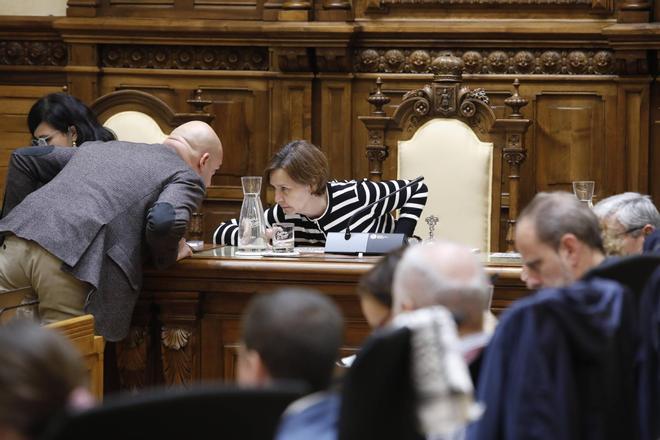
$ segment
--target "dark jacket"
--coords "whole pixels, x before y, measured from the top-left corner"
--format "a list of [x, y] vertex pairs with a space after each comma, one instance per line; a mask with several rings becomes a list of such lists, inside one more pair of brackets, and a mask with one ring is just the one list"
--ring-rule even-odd
[[487, 349], [479, 381], [478, 398], [486, 407], [481, 420], [469, 428], [468, 439], [558, 439], [593, 440], [633, 438], [636, 426], [633, 370], [634, 354], [633, 308], [630, 294], [619, 283], [598, 279], [580, 281], [569, 287], [544, 289], [532, 296], [516, 302], [503, 316]]
[[150, 145], [116, 141], [112, 142], [88, 142], [77, 148], [51, 147], [33, 147], [17, 150], [11, 156], [0, 230], [37, 243], [63, 262], [62, 269], [93, 286], [85, 305], [85, 312], [94, 314], [97, 332], [110, 341], [120, 340], [127, 334], [142, 282], [143, 252], [148, 251], [156, 267], [164, 267], [176, 261], [179, 240], [183, 235], [191, 214], [202, 200], [205, 189], [202, 178], [173, 150], [161, 144]]

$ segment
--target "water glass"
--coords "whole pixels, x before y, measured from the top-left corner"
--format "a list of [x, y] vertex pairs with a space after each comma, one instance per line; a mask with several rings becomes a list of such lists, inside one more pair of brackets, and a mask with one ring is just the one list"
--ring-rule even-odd
[[592, 199], [594, 194], [595, 186], [595, 181], [572, 181], [573, 189], [574, 194], [579, 201], [586, 204], [589, 208], [593, 207]]
[[273, 252], [282, 253], [290, 253], [294, 252], [294, 243], [295, 239], [294, 232], [294, 223], [284, 223], [277, 223], [273, 225], [272, 248]]

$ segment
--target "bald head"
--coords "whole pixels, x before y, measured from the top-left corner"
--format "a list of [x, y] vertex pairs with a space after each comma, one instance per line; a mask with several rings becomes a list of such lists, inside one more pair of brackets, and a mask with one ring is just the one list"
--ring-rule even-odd
[[179, 126], [173, 130], [163, 143], [172, 148], [203, 178], [206, 186], [210, 185], [212, 176], [222, 164], [223, 152], [221, 141], [211, 126], [204, 122], [200, 121], [190, 121]]
[[414, 246], [408, 249], [397, 267], [393, 284], [394, 313], [436, 305], [443, 305], [453, 312], [459, 311], [464, 312], [465, 307], [478, 309], [482, 311], [487, 307], [490, 294], [490, 287], [487, 277], [479, 260], [467, 247], [452, 242], [436, 242]]

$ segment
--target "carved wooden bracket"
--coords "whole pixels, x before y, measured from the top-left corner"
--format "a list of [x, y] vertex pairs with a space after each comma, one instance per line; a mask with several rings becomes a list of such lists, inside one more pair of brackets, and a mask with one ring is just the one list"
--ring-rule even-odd
[[150, 384], [146, 383], [148, 379], [145, 375], [148, 370], [147, 366], [149, 362], [149, 347], [151, 346], [148, 326], [132, 326], [127, 337], [116, 344], [117, 368], [118, 368], [120, 385], [121, 389], [127, 391], [134, 391], [142, 389]]
[[297, 47], [293, 48], [286, 47], [274, 49], [274, 53], [280, 71], [285, 72], [307, 72], [311, 71], [311, 57], [308, 49], [303, 47]]
[[195, 292], [169, 292], [156, 295], [157, 303], [160, 307], [160, 322], [162, 323], [160, 331], [160, 351], [163, 370], [162, 374], [167, 385], [189, 385], [199, 379], [198, 360], [194, 354], [200, 352], [198, 335], [199, 331], [195, 324], [198, 320], [200, 301], [200, 294]]

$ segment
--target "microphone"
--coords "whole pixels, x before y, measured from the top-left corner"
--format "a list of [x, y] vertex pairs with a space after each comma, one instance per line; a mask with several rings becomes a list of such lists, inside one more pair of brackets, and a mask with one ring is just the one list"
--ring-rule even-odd
[[403, 190], [412, 186], [423, 180], [424, 178], [423, 176], [419, 176], [407, 184], [396, 190], [384, 196], [369, 204], [357, 211], [348, 219], [345, 234], [344, 236], [345, 240], [349, 240], [351, 236], [350, 226], [352, 223], [355, 217], [366, 212], [372, 207], [377, 204], [387, 199]]
[[423, 180], [423, 176], [420, 176], [398, 189], [372, 202], [360, 209], [350, 216], [347, 222], [345, 233], [337, 232], [331, 232], [327, 234], [326, 242], [324, 250], [325, 253], [356, 254], [377, 255], [386, 253], [403, 246], [406, 242], [406, 236], [402, 233], [351, 233], [350, 228], [353, 220], [366, 212], [375, 205], [416, 184]]

